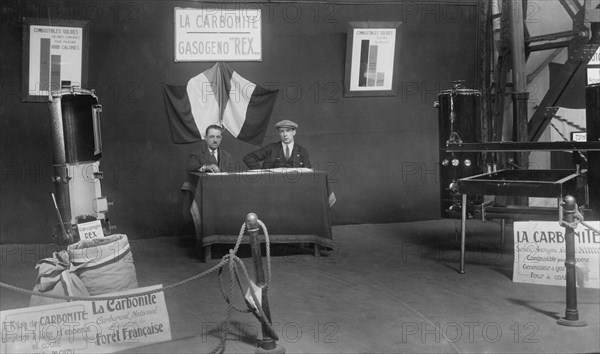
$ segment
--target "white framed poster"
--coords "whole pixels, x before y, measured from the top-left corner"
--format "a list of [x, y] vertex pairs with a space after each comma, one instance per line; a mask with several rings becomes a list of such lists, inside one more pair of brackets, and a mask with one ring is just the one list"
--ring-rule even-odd
[[249, 5], [232, 9], [226, 8], [174, 8], [175, 41], [174, 62], [207, 61], [262, 61], [261, 10]]
[[87, 42], [87, 30], [85, 21], [54, 21], [50, 24], [42, 23], [42, 21], [25, 18], [23, 32], [23, 77], [22, 102], [47, 102], [49, 96], [52, 92], [60, 89], [63, 83], [81, 87], [86, 86], [87, 76], [87, 57], [88, 53]]
[[392, 96], [397, 94], [398, 71], [399, 27], [402, 22], [349, 22], [346, 54], [345, 97], [360, 96]]

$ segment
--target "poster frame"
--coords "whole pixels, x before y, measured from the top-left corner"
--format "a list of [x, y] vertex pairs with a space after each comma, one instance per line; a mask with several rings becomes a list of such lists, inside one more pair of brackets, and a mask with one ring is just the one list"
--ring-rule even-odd
[[[80, 49], [81, 55], [81, 78], [80, 83], [73, 83], [81, 88], [87, 87], [89, 53], [89, 30], [88, 21], [78, 20], [53, 20], [23, 17], [23, 23], [22, 80], [22, 102], [47, 102], [51, 92], [47, 94], [31, 94], [37, 90], [30, 90], [29, 84], [29, 80], [32, 74], [32, 67], [30, 67], [31, 42], [30, 33], [31, 26], [46, 26], [57, 27], [82, 28], [82, 45]], [[39, 64], [39, 59], [35, 62]]]
[[[400, 26], [403, 22], [349, 22], [347, 33], [346, 60], [345, 64], [344, 97], [395, 96], [398, 94], [399, 68], [399, 51]], [[356, 55], [355, 47], [361, 45], [355, 35], [356, 31], [362, 29], [369, 29], [380, 30], [395, 29], [395, 35], [388, 35], [394, 46], [393, 52], [388, 56], [384, 57], [386, 63], [390, 63], [380, 71], [386, 77], [391, 74], [391, 89], [383, 88], [379, 89], [375, 88], [362, 90], [353, 88], [352, 83], [359, 80], [359, 72], [352, 70], [352, 66], [360, 65], [360, 55]], [[371, 39], [375, 39], [375, 34]]]

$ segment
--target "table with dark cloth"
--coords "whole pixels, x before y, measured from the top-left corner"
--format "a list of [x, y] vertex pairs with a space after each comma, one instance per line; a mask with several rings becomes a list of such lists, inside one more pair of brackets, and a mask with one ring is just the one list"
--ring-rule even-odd
[[[279, 171], [260, 170], [247, 172], [214, 174], [190, 173], [190, 182], [196, 186], [195, 197], [196, 210], [192, 212], [196, 229], [196, 247], [198, 251], [204, 250], [205, 259], [210, 261], [210, 245], [226, 243], [231, 244], [235, 243], [248, 213], [254, 213], [266, 225], [271, 243], [307, 243], [333, 249], [330, 212], [331, 194], [326, 173], [322, 171], [299, 170]], [[260, 239], [265, 240], [261, 230]]]

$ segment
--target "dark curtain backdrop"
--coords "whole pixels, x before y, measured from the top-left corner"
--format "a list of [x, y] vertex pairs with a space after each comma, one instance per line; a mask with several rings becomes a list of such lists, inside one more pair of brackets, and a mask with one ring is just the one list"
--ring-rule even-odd
[[[253, 4], [263, 10], [262, 35], [263, 62], [233, 62], [229, 65], [254, 83], [280, 87], [270, 126], [280, 119], [292, 119], [300, 125], [295, 140], [309, 150], [314, 167], [328, 171], [338, 201], [332, 209], [333, 224], [382, 223], [439, 218], [439, 198], [437, 112], [433, 105], [439, 91], [450, 87], [452, 80], [466, 80], [470, 88], [477, 88], [477, 5], [472, 3], [398, 1], [394, 3], [376, 5], [287, 3]], [[189, 154], [197, 145], [173, 145], [159, 83], [183, 84], [190, 78], [212, 66], [214, 62], [174, 63], [174, 7], [198, 7], [207, 5], [199, 2], [139, 1], [124, 2], [2, 1], [0, 140], [1, 177], [0, 222], [0, 243], [50, 242], [55, 216], [51, 199], [52, 154], [47, 103], [21, 103], [22, 37], [23, 17], [89, 20], [89, 89], [95, 89], [102, 106], [103, 157], [101, 161], [103, 195], [115, 204], [109, 207], [110, 222], [118, 227], [115, 231], [133, 238], [179, 235], [191, 232], [191, 225], [183, 223], [180, 186], [186, 178], [184, 170]], [[398, 95], [391, 97], [343, 97], [343, 86], [348, 21], [401, 21]], [[237, 141], [226, 133], [223, 144], [241, 163], [241, 157], [256, 147]], [[264, 143], [277, 140], [276, 130], [269, 129]], [[245, 215], [232, 223], [243, 223]]]

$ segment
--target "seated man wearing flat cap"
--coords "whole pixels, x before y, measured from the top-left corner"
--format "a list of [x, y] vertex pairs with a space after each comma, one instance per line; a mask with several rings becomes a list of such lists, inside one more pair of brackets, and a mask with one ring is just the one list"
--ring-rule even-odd
[[[275, 128], [278, 129], [281, 141], [265, 145], [260, 149], [252, 152], [244, 156], [243, 160], [249, 169], [266, 169], [287, 167], [304, 168], [311, 168], [308, 152], [305, 148], [294, 142], [294, 138], [298, 124], [289, 120], [284, 120], [276, 123]], [[262, 161], [262, 167], [258, 162]]]

